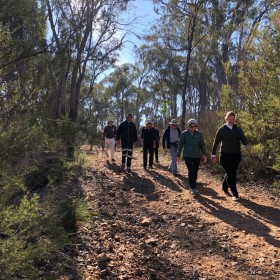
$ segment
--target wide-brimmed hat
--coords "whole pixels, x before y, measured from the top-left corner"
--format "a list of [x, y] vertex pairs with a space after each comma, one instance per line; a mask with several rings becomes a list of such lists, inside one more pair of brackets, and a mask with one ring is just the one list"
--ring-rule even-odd
[[147, 119], [145, 122], [145, 124], [151, 123], [152, 124], [153, 123], [151, 119]]
[[169, 125], [178, 125], [178, 123], [176, 119], [172, 119], [169, 123]]
[[189, 119], [187, 123], [188, 123], [188, 127], [189, 126], [193, 124], [197, 125], [197, 121], [193, 118]]
[[133, 118], [133, 115], [130, 113], [129, 112], [126, 116], [126, 118], [130, 117]]
[[108, 125], [111, 121], [113, 124], [113, 120], [108, 120], [107, 124], [108, 122]]

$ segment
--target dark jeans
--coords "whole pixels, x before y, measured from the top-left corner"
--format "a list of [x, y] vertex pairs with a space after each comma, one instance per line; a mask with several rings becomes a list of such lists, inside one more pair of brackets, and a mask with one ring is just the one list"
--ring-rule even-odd
[[151, 167], [153, 164], [153, 157], [154, 151], [153, 144], [144, 144], [143, 147], [143, 166], [145, 167], [147, 166], [147, 162], [148, 152], [149, 154], [149, 166]]
[[185, 162], [188, 169], [188, 175], [190, 188], [196, 188], [196, 183], [198, 174], [198, 170], [200, 163], [201, 159], [199, 158], [194, 158], [184, 157]]
[[158, 159], [158, 147], [156, 147], [157, 148], [154, 148], [155, 160], [156, 162], [160, 161]]
[[122, 142], [122, 165], [125, 165], [126, 162], [128, 168], [132, 167], [131, 166], [131, 163], [133, 151], [133, 142], [125, 143], [127, 142]]
[[220, 158], [220, 162], [226, 173], [224, 177], [223, 183], [222, 187], [224, 191], [228, 191], [229, 187], [231, 191], [233, 195], [233, 196], [238, 197], [238, 193], [236, 185], [236, 175], [239, 164], [241, 160], [241, 154], [239, 153], [235, 154], [225, 153], [221, 153]]

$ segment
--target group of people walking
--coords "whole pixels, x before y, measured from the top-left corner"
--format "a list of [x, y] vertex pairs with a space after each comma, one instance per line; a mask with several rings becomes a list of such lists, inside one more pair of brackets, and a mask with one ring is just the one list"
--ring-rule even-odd
[[[183, 150], [183, 159], [187, 167], [190, 192], [194, 195], [198, 194], [196, 187], [198, 172], [201, 160], [207, 161], [207, 154], [203, 134], [197, 129], [198, 123], [196, 119], [192, 118], [187, 121], [188, 128], [181, 133], [176, 119], [172, 119], [164, 132], [162, 139], [162, 147], [165, 153], [169, 150], [170, 158], [169, 170], [175, 176], [177, 176], [177, 161], [181, 159], [181, 154]], [[225, 124], [220, 127], [216, 133], [212, 148], [211, 159], [214, 164], [218, 161], [216, 155], [219, 144], [220, 146], [220, 163], [226, 172], [222, 184], [222, 189], [226, 195], [232, 194], [232, 199], [235, 201], [239, 200], [239, 196], [236, 185], [236, 174], [241, 158], [241, 151], [240, 142], [246, 146], [247, 150], [250, 150], [250, 145], [241, 128], [235, 124], [236, 114], [230, 110], [225, 117]], [[122, 163], [121, 168], [130, 172], [134, 144], [137, 140], [137, 131], [136, 126], [132, 121], [133, 117], [132, 114], [127, 114], [125, 121], [120, 124], [118, 128], [113, 125], [113, 121], [108, 121], [108, 125], [104, 128], [104, 137], [107, 156], [109, 158], [108, 149], [111, 153], [111, 160], [114, 161], [115, 141], [118, 146], [121, 141], [122, 157]], [[157, 124], [152, 122], [152, 120], [147, 119], [144, 126], [141, 131], [141, 142], [143, 149], [143, 170], [152, 169], [154, 162], [159, 163], [158, 152], [160, 141], [160, 136]]]

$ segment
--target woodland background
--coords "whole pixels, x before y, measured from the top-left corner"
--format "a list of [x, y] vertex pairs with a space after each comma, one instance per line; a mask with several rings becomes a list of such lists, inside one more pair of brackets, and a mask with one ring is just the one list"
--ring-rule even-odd
[[[224, 122], [225, 111], [234, 110], [238, 115], [238, 121], [252, 145], [252, 152], [244, 158], [243, 167], [255, 178], [268, 174], [278, 174], [280, 169], [280, 58], [280, 1], [266, 0], [255, 1], [195, 0], [188, 1], [170, 0], [153, 0], [159, 18], [142, 39], [143, 44], [135, 48], [135, 63], [120, 65], [119, 56], [128, 35], [133, 33], [133, 23], [136, 19], [127, 17], [133, 6], [133, 1], [127, 0], [42, 0], [8, 1], [0, 0], [0, 6], [0, 179], [0, 261], [1, 279], [38, 279], [42, 273], [42, 266], [48, 268], [43, 274], [54, 278], [68, 268], [68, 259], [60, 252], [69, 246], [74, 225], [78, 219], [89, 219], [86, 203], [81, 197], [65, 197], [65, 201], [50, 204], [43, 201], [39, 196], [46, 186], [54, 189], [70, 180], [74, 180], [82, 171], [84, 159], [78, 152], [81, 144], [99, 145], [99, 132], [111, 118], [117, 126], [129, 112], [134, 114], [134, 120], [139, 130], [145, 119], [150, 118], [157, 122], [162, 132], [172, 118], [179, 119], [181, 129], [186, 129], [186, 121], [191, 117], [197, 118], [209, 151], [217, 128]], [[272, 184], [279, 188], [279, 182], [272, 180]]]

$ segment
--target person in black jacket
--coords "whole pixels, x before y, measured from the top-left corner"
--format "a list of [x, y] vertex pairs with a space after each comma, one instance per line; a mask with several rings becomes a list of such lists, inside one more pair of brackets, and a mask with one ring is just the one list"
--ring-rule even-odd
[[149, 168], [152, 169], [153, 167], [153, 162], [154, 148], [156, 144], [156, 139], [155, 130], [152, 126], [152, 122], [151, 120], [147, 120], [145, 125], [146, 126], [142, 128], [141, 137], [143, 149], [143, 166], [145, 171], [147, 167], [147, 162], [148, 154], [149, 152]]
[[249, 142], [245, 136], [243, 131], [240, 127], [235, 124], [236, 116], [235, 112], [229, 111], [225, 117], [226, 123], [218, 129], [216, 133], [215, 138], [212, 149], [211, 158], [214, 164], [217, 162], [216, 152], [219, 145], [221, 142], [220, 153], [220, 163], [225, 170], [225, 174], [224, 179], [222, 185], [222, 189], [225, 194], [229, 195], [229, 189], [231, 190], [233, 202], [240, 200], [236, 185], [236, 175], [239, 164], [241, 160], [241, 156], [240, 141], [245, 146], [248, 151], [250, 151], [250, 146]]
[[155, 131], [156, 141], [154, 150], [155, 160], [156, 163], [159, 163], [158, 152], [160, 140], [160, 136], [159, 131], [157, 127], [157, 125], [155, 122], [153, 125]]
[[[170, 123], [169, 124], [168, 128], [166, 128], [162, 139], [162, 146], [165, 152], [168, 148], [170, 151], [171, 161], [169, 167], [170, 170], [175, 177], [177, 174], [177, 153], [179, 141], [181, 133], [181, 131], [178, 127], [178, 124], [176, 119], [172, 119]], [[167, 142], [167, 147], [166, 145]]]
[[132, 122], [133, 116], [129, 113], [126, 117], [126, 121], [123, 121], [119, 126], [116, 132], [116, 136], [117, 144], [119, 145], [121, 139], [122, 155], [122, 169], [124, 169], [126, 163], [128, 173], [129, 172], [131, 171], [131, 163], [133, 151], [133, 145], [137, 140], [137, 131], [135, 123]]

